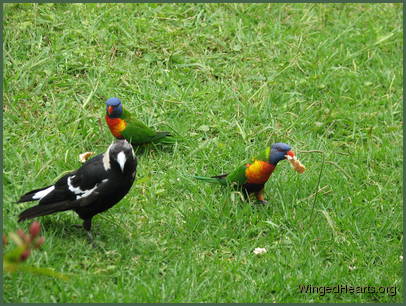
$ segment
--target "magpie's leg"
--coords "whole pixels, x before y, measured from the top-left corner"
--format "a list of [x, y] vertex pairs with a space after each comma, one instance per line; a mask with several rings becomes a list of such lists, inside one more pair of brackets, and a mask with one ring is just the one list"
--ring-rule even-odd
[[83, 223], [83, 227], [86, 231], [88, 237], [93, 247], [97, 247], [96, 246], [91, 230], [91, 218], [87, 219], [85, 219]]
[[93, 235], [91, 231], [88, 231], [86, 232], [89, 239], [93, 244], [94, 242], [94, 240]]

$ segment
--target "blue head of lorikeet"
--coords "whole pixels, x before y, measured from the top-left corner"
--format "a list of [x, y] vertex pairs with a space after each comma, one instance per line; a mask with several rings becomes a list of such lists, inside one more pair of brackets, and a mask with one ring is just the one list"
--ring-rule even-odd
[[120, 118], [123, 112], [123, 108], [121, 102], [121, 100], [115, 97], [111, 98], [109, 98], [106, 102], [106, 109], [107, 115], [111, 118]]
[[290, 146], [284, 143], [275, 143], [271, 145], [271, 149], [269, 159], [269, 163], [276, 166], [279, 161], [286, 159], [286, 155], [293, 157], [295, 156], [294, 152], [292, 151]]

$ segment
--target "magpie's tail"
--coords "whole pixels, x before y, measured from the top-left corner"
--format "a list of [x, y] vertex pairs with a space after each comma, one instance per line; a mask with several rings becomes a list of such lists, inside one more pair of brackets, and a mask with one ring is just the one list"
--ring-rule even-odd
[[42, 199], [45, 196], [51, 192], [54, 188], [54, 186], [53, 185], [33, 190], [21, 196], [19, 200], [15, 203], [20, 203], [34, 201]]
[[67, 210], [72, 209], [71, 202], [67, 201], [62, 201], [64, 202], [59, 202], [51, 204], [41, 205], [39, 205], [29, 208], [21, 213], [19, 215], [18, 222], [28, 219], [31, 219], [36, 217], [48, 215], [53, 213]]

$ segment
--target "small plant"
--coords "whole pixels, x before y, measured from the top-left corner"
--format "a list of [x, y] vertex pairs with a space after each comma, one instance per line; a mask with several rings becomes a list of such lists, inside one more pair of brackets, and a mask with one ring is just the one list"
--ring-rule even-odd
[[[68, 277], [51, 269], [34, 267], [26, 264], [27, 259], [29, 258], [33, 250], [40, 248], [45, 241], [45, 237], [40, 236], [41, 226], [39, 222], [35, 221], [29, 226], [29, 230], [26, 234], [21, 228], [14, 232], [9, 233], [9, 238], [15, 242], [16, 247], [5, 253], [3, 259], [3, 268], [4, 272], [12, 273], [17, 272], [27, 272], [45, 275], [65, 279]], [[3, 251], [9, 240], [3, 233]]]

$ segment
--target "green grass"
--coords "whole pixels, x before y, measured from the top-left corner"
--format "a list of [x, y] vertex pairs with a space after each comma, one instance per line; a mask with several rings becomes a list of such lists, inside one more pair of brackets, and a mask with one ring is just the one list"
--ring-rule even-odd
[[[117, 206], [93, 219], [93, 230], [103, 251], [91, 248], [83, 231], [71, 226], [80, 220], [72, 211], [40, 218], [46, 242], [28, 261], [32, 264], [72, 275], [68, 281], [27, 274], [4, 274], [4, 301], [10, 302], [403, 302], [402, 259], [403, 248], [402, 209], [402, 83], [402, 4], [118, 4], [6, 4], [4, 11], [4, 165], [3, 230], [8, 233], [29, 223], [17, 224], [17, 214], [31, 204], [14, 205], [15, 200], [25, 192], [51, 183], [60, 173], [79, 167], [78, 154], [87, 151], [104, 152], [113, 139], [103, 120], [105, 99], [116, 95], [140, 119], [159, 130], [174, 130], [185, 138], [172, 147], [159, 148], [151, 147], [138, 154], [137, 180], [130, 192]], [[213, 175], [226, 172], [263, 150], [267, 142], [289, 142], [309, 170], [300, 176], [282, 161], [266, 186], [268, 206], [258, 208], [242, 201], [236, 192], [191, 179], [192, 175]], [[299, 284], [318, 286], [350, 285], [355, 286], [397, 286], [397, 295], [377, 294], [300, 294]], [[312, 209], [323, 158], [320, 153], [299, 153], [310, 150], [322, 150], [326, 160], [317, 201]], [[259, 256], [252, 253], [256, 247], [266, 247], [267, 253]]]

